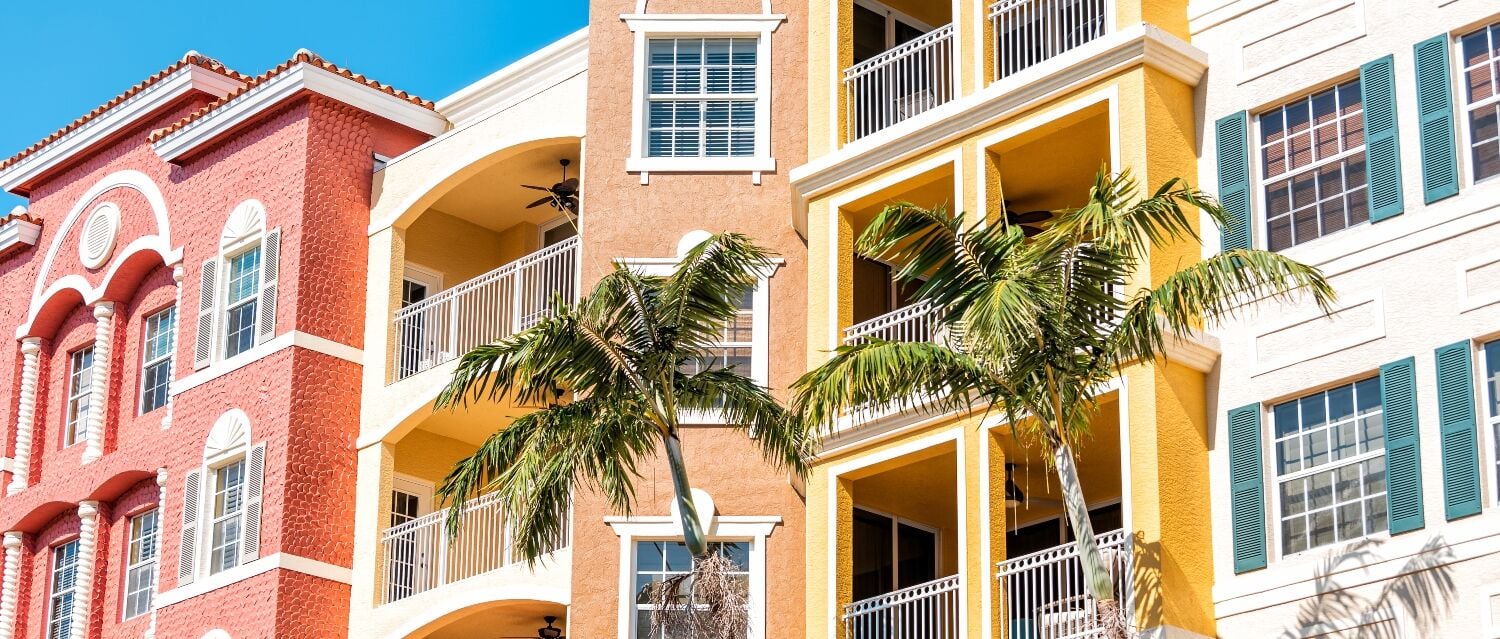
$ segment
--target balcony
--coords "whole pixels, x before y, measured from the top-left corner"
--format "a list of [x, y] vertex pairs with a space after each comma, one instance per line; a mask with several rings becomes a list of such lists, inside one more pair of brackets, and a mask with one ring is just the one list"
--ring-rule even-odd
[[842, 341], [843, 345], [853, 345], [872, 340], [903, 342], [919, 342], [936, 341], [941, 330], [936, 312], [926, 303], [915, 303], [843, 329]]
[[580, 244], [576, 236], [547, 247], [422, 300], [401, 308], [393, 318], [393, 330], [397, 340], [397, 358], [393, 381], [398, 381], [455, 359], [474, 347], [502, 339], [526, 329], [559, 309], [560, 305], [577, 302], [577, 278]]
[[1109, 0], [1000, 0], [990, 5], [988, 13], [995, 39], [995, 80], [1003, 79], [1105, 35], [1109, 29]]
[[958, 613], [960, 602], [959, 575], [952, 575], [878, 596], [846, 604], [841, 615], [846, 639], [931, 639], [955, 637], [959, 635]]
[[843, 70], [843, 79], [848, 126], [846, 142], [850, 142], [887, 128], [952, 100], [957, 94], [954, 27], [949, 23]]
[[[496, 495], [489, 494], [465, 504], [458, 533], [450, 537], [445, 524], [447, 510], [440, 510], [385, 529], [380, 536], [384, 570], [380, 604], [387, 604], [525, 561], [514, 550], [506, 518]], [[554, 550], [567, 547], [570, 541], [565, 536]], [[565, 521], [562, 530], [569, 530]]]
[[[1097, 601], [1087, 593], [1077, 541], [1064, 545], [998, 562], [996, 575], [1000, 585], [1000, 597], [1005, 625], [1014, 639], [1090, 639], [1106, 637], [1105, 628], [1098, 622]], [[1113, 582], [1117, 598], [1126, 617], [1126, 627], [1131, 627], [1131, 575], [1133, 554], [1131, 540], [1124, 530], [1114, 530], [1098, 535], [1096, 539]]]

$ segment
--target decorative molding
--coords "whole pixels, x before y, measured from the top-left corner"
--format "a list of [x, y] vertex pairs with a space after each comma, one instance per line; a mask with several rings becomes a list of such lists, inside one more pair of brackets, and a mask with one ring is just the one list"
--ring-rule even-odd
[[[584, 27], [461, 89], [436, 103], [436, 109], [452, 123], [454, 130], [464, 128], [480, 119], [528, 99], [580, 73], [586, 72], [588, 64], [588, 27]], [[399, 161], [400, 157], [387, 161], [387, 165]]]
[[288, 331], [231, 358], [218, 361], [211, 365], [188, 376], [171, 382], [168, 394], [173, 397], [274, 354], [286, 348], [299, 347], [356, 364], [362, 365], [363, 350], [301, 331]]
[[9, 220], [0, 225], [0, 256], [23, 250], [27, 247], [35, 246], [41, 235], [41, 225], [18, 217], [13, 217]]
[[[1252, 335], [1251, 353], [1254, 362], [1249, 372], [1252, 377], [1262, 375], [1386, 337], [1385, 317], [1382, 291], [1347, 293], [1339, 298], [1339, 309], [1327, 314], [1316, 308], [1289, 316], [1278, 314], [1274, 316], [1278, 321], [1270, 326], [1262, 326]], [[1266, 354], [1262, 348], [1269, 350], [1265, 343], [1270, 336], [1304, 327], [1325, 336], [1316, 340], [1307, 340], [1294, 336], [1288, 339], [1288, 349], [1285, 355]], [[1367, 307], [1368, 326], [1339, 326], [1341, 314]], [[1351, 314], [1342, 318], [1350, 322], [1362, 319]]]
[[13, 639], [14, 635], [19, 593], [20, 563], [23, 541], [23, 533], [18, 531], [4, 532], [4, 570], [3, 585], [0, 585], [0, 639]]
[[16, 426], [16, 443], [11, 466], [12, 478], [7, 490], [7, 494], [15, 494], [25, 489], [29, 482], [29, 466], [31, 454], [35, 415], [39, 369], [40, 338], [28, 337], [21, 340], [22, 368], [19, 392]]
[[236, 453], [249, 447], [251, 440], [251, 425], [248, 415], [240, 408], [232, 408], [224, 413], [217, 419], [205, 441], [204, 459], [211, 462], [229, 453]]
[[89, 464], [103, 455], [104, 432], [111, 378], [115, 307], [113, 302], [98, 302], [92, 307], [95, 320], [95, 337], [90, 389], [90, 403], [84, 436], [86, 444], [82, 457], [82, 464]]
[[266, 211], [264, 205], [256, 199], [247, 199], [236, 206], [229, 215], [221, 232], [220, 243], [221, 248], [227, 249], [238, 245], [248, 239], [255, 238], [264, 233], [266, 229]]
[[[163, 507], [166, 502], [166, 487], [168, 479], [168, 468], [162, 467], [157, 470], [156, 477], [156, 482], [158, 486], [158, 492], [157, 509], [158, 533], [160, 535]], [[160, 559], [160, 549], [158, 545], [158, 558], [153, 568], [154, 573], [152, 590], [153, 598], [160, 592], [161, 576], [161, 567], [164, 562]], [[144, 639], [155, 639], [157, 626], [157, 609], [153, 606], [150, 612], [149, 623], [148, 627], [144, 634]]]
[[439, 135], [447, 129], [447, 120], [434, 111], [304, 62], [298, 62], [296, 66], [240, 94], [212, 111], [153, 143], [153, 148], [166, 162], [176, 161], [235, 127], [250, 121], [280, 102], [304, 91], [315, 93], [347, 104], [428, 135]]
[[94, 270], [104, 265], [110, 258], [116, 246], [120, 224], [120, 208], [112, 202], [104, 202], [95, 208], [85, 223], [79, 241], [78, 247], [80, 263], [87, 269]]
[[97, 544], [97, 531], [99, 515], [99, 502], [90, 500], [80, 501], [77, 510], [80, 522], [79, 548], [76, 560], [76, 585], [69, 629], [69, 639], [84, 639], [88, 637], [93, 596], [94, 574]]
[[201, 578], [188, 585], [158, 594], [153, 601], [153, 608], [159, 610], [277, 569], [287, 570], [346, 585], [352, 585], [353, 577], [351, 569], [288, 553], [275, 553], [215, 574]]
[[189, 64], [59, 138], [33, 154], [0, 171], [0, 190], [26, 195], [25, 191], [17, 191], [36, 178], [65, 162], [85, 149], [112, 137], [135, 124], [138, 119], [163, 107], [192, 91], [200, 91], [221, 98], [244, 86], [242, 82], [193, 64]]
[[1164, 348], [1161, 355], [1169, 362], [1181, 364], [1199, 372], [1207, 373], [1212, 371], [1222, 352], [1217, 338], [1197, 330], [1185, 337], [1178, 337], [1168, 331], [1164, 336]]

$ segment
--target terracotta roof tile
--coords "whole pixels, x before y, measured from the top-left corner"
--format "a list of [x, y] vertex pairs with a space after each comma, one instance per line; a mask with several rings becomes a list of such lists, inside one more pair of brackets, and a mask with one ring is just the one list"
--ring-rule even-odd
[[19, 220], [34, 224], [41, 224], [41, 218], [31, 215], [25, 206], [17, 205], [8, 214], [0, 215], [0, 226], [15, 220]]
[[197, 66], [245, 82], [252, 81], [250, 77], [230, 69], [215, 59], [190, 51], [173, 64], [154, 74], [81, 117], [11, 157], [0, 162], [0, 170], [7, 168], [58, 140], [144, 90], [189, 65]]
[[305, 49], [300, 49], [292, 57], [266, 72], [252, 79], [243, 87], [201, 108], [175, 123], [152, 132], [148, 137], [148, 141], [154, 143], [180, 130], [257, 87], [286, 72], [299, 64], [308, 64], [336, 74], [350, 80], [380, 91], [397, 98], [431, 110], [436, 110], [434, 103], [353, 72], [348, 69], [332, 63]]

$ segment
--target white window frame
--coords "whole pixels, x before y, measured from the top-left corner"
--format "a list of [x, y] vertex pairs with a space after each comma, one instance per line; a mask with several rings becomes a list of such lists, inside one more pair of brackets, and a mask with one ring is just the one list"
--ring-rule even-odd
[[[203, 574], [211, 576], [232, 570], [241, 565], [241, 547], [244, 541], [245, 515], [245, 506], [248, 500], [247, 487], [249, 480], [248, 450], [241, 450], [236, 454], [208, 467], [204, 474], [206, 483], [204, 495], [201, 533], [204, 539], [201, 545], [206, 551], [206, 557], [203, 566]], [[214, 515], [218, 495], [217, 486], [219, 473], [238, 464], [243, 466], [241, 479], [237, 489], [240, 493], [239, 507], [234, 513], [221, 516]], [[227, 522], [233, 519], [239, 520], [238, 534], [234, 543], [233, 565], [226, 565], [217, 570], [213, 569], [214, 556], [218, 552], [214, 544], [214, 529], [219, 522]]]
[[[124, 584], [123, 582], [124, 598], [121, 608], [121, 619], [126, 620], [141, 616], [150, 612], [155, 591], [157, 575], [157, 566], [160, 560], [162, 528], [160, 508], [152, 508], [128, 518]], [[147, 571], [151, 575], [149, 583], [144, 590], [131, 591], [132, 577], [140, 571]], [[145, 608], [133, 614], [129, 613], [132, 595], [145, 592]], [[154, 518], [154, 526], [148, 535], [145, 531], [145, 522], [147, 517]], [[132, 563], [131, 558], [137, 545], [141, 546], [140, 559]], [[145, 556], [149, 538], [150, 557]], [[137, 530], [137, 522], [140, 522], [141, 530]]]
[[[1260, 448], [1267, 471], [1264, 481], [1270, 507], [1266, 514], [1267, 526], [1268, 558], [1274, 561], [1308, 555], [1342, 547], [1360, 540], [1389, 539], [1390, 514], [1386, 514], [1386, 529], [1373, 531], [1360, 537], [1343, 540], [1337, 539], [1337, 505], [1332, 507], [1335, 518], [1335, 541], [1326, 544], [1308, 547], [1292, 553], [1285, 552], [1282, 528], [1283, 513], [1280, 484], [1320, 473], [1329, 472], [1345, 466], [1359, 464], [1377, 458], [1385, 458], [1387, 453], [1386, 440], [1382, 431], [1381, 448], [1377, 451], [1357, 452], [1351, 457], [1327, 463], [1314, 469], [1304, 468], [1289, 473], [1284, 476], [1279, 474], [1277, 466], [1275, 407], [1288, 402], [1300, 402], [1303, 398], [1326, 393], [1333, 389], [1374, 379], [1378, 380], [1378, 375], [1364, 373], [1342, 381], [1298, 392], [1292, 395], [1262, 404], [1263, 418], [1260, 436]], [[1386, 404], [1383, 395], [1381, 401], [1381, 416], [1383, 429]], [[1355, 409], [1356, 428], [1358, 424], [1358, 404], [1356, 399]], [[1385, 489], [1389, 491], [1388, 465]], [[1336, 494], [1337, 483], [1332, 487]], [[1361, 500], [1369, 498], [1362, 495]]]
[[[265, 258], [262, 233], [248, 240], [237, 243], [231, 248], [226, 249], [221, 260], [221, 293], [216, 301], [219, 327], [216, 336], [217, 360], [226, 360], [238, 357], [254, 350], [258, 343], [260, 306], [263, 302], [260, 298], [260, 291], [264, 284], [263, 278]], [[255, 289], [252, 294], [236, 302], [231, 302], [230, 297], [231, 274], [233, 261], [252, 252], [256, 252], [255, 281]], [[249, 304], [255, 304], [255, 310], [251, 315], [249, 329], [252, 337], [250, 346], [231, 356], [228, 352], [230, 330], [229, 319], [231, 313]]]
[[[76, 595], [78, 586], [77, 577], [80, 548], [80, 540], [75, 538], [50, 547], [48, 555], [49, 575], [48, 588], [46, 633], [48, 638], [66, 639], [71, 636], [71, 614], [60, 617], [56, 616], [56, 603], [60, 597], [71, 597], [70, 612], [78, 603]], [[73, 546], [73, 562], [66, 568], [59, 566], [58, 562], [60, 550]], [[65, 570], [72, 570], [73, 585], [65, 590], [57, 590], [60, 573]], [[53, 631], [60, 624], [67, 624], [65, 631], [60, 633]]]
[[938, 579], [945, 578], [942, 574], [943, 548], [942, 528], [902, 517], [880, 509], [870, 507], [855, 503], [851, 508], [889, 519], [891, 523], [890, 531], [891, 541], [892, 577], [893, 585], [900, 584], [899, 528], [903, 525], [931, 533], [935, 539], [933, 573]]
[[[632, 67], [632, 97], [630, 154], [626, 161], [626, 172], [641, 174], [641, 182], [646, 185], [652, 172], [708, 173], [721, 172], [749, 172], [758, 185], [761, 172], [775, 171], [776, 163], [770, 148], [772, 124], [771, 102], [772, 98], [771, 80], [772, 60], [771, 35], [785, 20], [785, 14], [762, 14], [622, 14], [621, 18], [634, 34], [634, 61]], [[658, 37], [695, 38], [731, 37], [757, 37], [757, 45], [755, 153], [748, 157], [648, 157], [646, 153], [647, 108], [646, 73], [649, 40]]]
[[873, 12], [882, 14], [885, 19], [885, 49], [888, 50], [895, 47], [896, 21], [900, 21], [920, 30], [925, 34], [930, 32], [937, 28], [877, 0], [854, 0], [854, 4]]
[[1490, 407], [1497, 401], [1495, 386], [1486, 375], [1490, 363], [1489, 358], [1488, 346], [1495, 343], [1500, 350], [1500, 336], [1492, 336], [1488, 339], [1476, 340], [1478, 344], [1478, 356], [1474, 358], [1476, 367], [1475, 378], [1479, 380], [1481, 385], [1478, 419], [1482, 431], [1478, 440], [1481, 444], [1481, 464], [1484, 478], [1480, 486], [1490, 485], [1490, 495], [1488, 499], [1482, 499], [1481, 503], [1486, 507], [1490, 507], [1500, 505], [1500, 410], [1491, 415]]
[[[1470, 122], [1470, 110], [1485, 106], [1492, 106], [1500, 102], [1500, 90], [1474, 104], [1469, 104], [1466, 88], [1465, 74], [1466, 68], [1462, 47], [1463, 38], [1478, 31], [1493, 29], [1499, 23], [1489, 22], [1483, 25], [1457, 33], [1449, 33], [1449, 47], [1451, 60], [1450, 87], [1453, 87], [1454, 99], [1454, 118], [1458, 120], [1458, 145], [1457, 154], [1464, 186], [1493, 181], [1500, 181], [1500, 174], [1481, 179], [1476, 178], [1472, 152], [1473, 134]], [[1492, 56], [1485, 64], [1491, 64], [1495, 60]]]
[[1273, 178], [1267, 178], [1262, 141], [1262, 118], [1267, 113], [1280, 110], [1295, 101], [1302, 101], [1350, 82], [1363, 80], [1357, 70], [1275, 101], [1260, 109], [1248, 112], [1249, 127], [1248, 140], [1252, 178], [1251, 192], [1254, 224], [1252, 235], [1254, 245], [1264, 250], [1281, 252], [1294, 251], [1348, 231], [1371, 225], [1371, 220], [1349, 225], [1340, 230], [1322, 234], [1310, 240], [1279, 249], [1270, 248], [1269, 210], [1265, 192], [1268, 181], [1287, 181], [1301, 173], [1313, 172], [1326, 165], [1342, 162], [1357, 155], [1366, 155], [1366, 207], [1369, 212], [1369, 175], [1366, 132], [1362, 88], [1360, 112], [1363, 142], [1357, 150], [1345, 150], [1298, 169], [1289, 169]]
[[[171, 402], [171, 375], [177, 343], [177, 328], [179, 318], [175, 304], [147, 315], [143, 322], [140, 375], [140, 396], [137, 405], [138, 414], [144, 415], [166, 406]], [[150, 390], [147, 386], [147, 371], [153, 367], [164, 363], [167, 369], [166, 396], [163, 403], [146, 411], [145, 402]], [[153, 358], [148, 356], [152, 335], [152, 322], [163, 315], [171, 313], [165, 330], [168, 332], [166, 352]]]
[[[635, 624], [638, 609], [635, 600], [636, 555], [635, 544], [640, 541], [682, 541], [680, 522], [673, 516], [643, 516], [621, 517], [610, 516], [604, 519], [619, 537], [620, 569], [618, 592], [619, 603], [617, 636], [623, 639], [646, 639], [636, 637]], [[715, 516], [704, 522], [704, 529], [713, 531], [707, 542], [749, 542], [749, 639], [761, 639], [766, 633], [766, 539], [781, 521], [780, 516]]]
[[[66, 448], [87, 441], [89, 416], [94, 407], [90, 404], [93, 384], [94, 354], [95, 344], [91, 343], [68, 352], [68, 361], [66, 385], [67, 393], [64, 405], [64, 426], [62, 434], [62, 447]], [[89, 362], [87, 368], [80, 368], [77, 362], [86, 351]], [[81, 385], [77, 379], [85, 371], [90, 379], [88, 385]], [[83, 406], [85, 410], [75, 411], [75, 406]]]

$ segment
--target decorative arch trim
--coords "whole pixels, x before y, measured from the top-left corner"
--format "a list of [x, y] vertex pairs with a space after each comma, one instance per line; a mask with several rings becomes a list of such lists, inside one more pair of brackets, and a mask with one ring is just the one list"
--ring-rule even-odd
[[230, 213], [221, 232], [220, 244], [221, 248], [232, 247], [249, 239], [257, 237], [266, 230], [266, 210], [263, 204], [255, 199], [248, 199], [237, 205]]
[[251, 441], [251, 428], [249, 416], [239, 408], [233, 408], [222, 414], [216, 421], [205, 441], [204, 460], [212, 460], [247, 449]]
[[570, 606], [570, 594], [567, 589], [548, 585], [521, 582], [489, 587], [470, 589], [460, 593], [455, 593], [424, 608], [401, 627], [387, 636], [394, 637], [404, 637], [415, 636], [424, 629], [466, 609], [497, 603], [527, 601], [553, 603], [564, 606]]
[[[116, 251], [115, 258], [97, 287], [90, 285], [87, 279], [77, 274], [69, 274], [57, 279], [43, 291], [34, 296], [25, 321], [16, 330], [17, 339], [29, 336], [33, 330], [33, 325], [39, 314], [55, 296], [66, 290], [76, 291], [82, 299], [82, 304], [91, 305], [102, 300], [123, 266], [130, 263], [137, 254], [154, 253], [159, 256], [163, 263], [169, 265], [179, 263], [182, 258], [182, 248], [172, 249], [167, 238], [158, 235], [138, 237], [121, 250]], [[44, 280], [38, 280], [39, 285]]]

